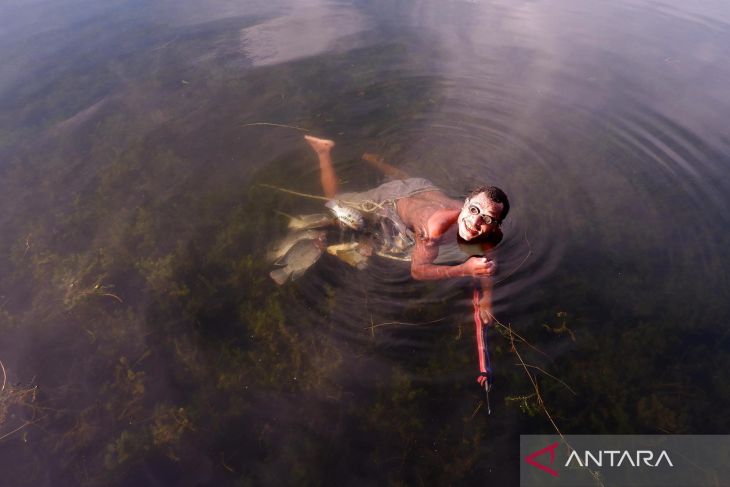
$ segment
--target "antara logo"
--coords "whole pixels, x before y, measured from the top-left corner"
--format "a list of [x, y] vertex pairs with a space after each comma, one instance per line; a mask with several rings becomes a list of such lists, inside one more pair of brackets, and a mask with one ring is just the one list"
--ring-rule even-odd
[[[582, 457], [577, 451], [573, 450], [568, 457], [564, 465], [565, 467], [574, 466], [587, 467], [591, 466], [600, 467], [619, 467], [623, 466], [640, 467], [658, 467], [664, 464], [670, 467], [675, 467], [664, 449], [657, 456], [652, 450], [639, 450], [632, 452], [625, 450], [600, 450], [593, 452], [585, 450]], [[525, 457], [525, 461], [530, 465], [553, 476], [558, 477], [557, 471], [534, 460], [539, 456], [549, 454], [549, 465], [555, 464], [555, 451], [559, 444], [557, 441], [546, 447], [536, 451]]]
[[550, 464], [553, 464], [555, 460], [555, 450], [558, 446], [559, 442], [556, 442], [546, 447], [532, 453], [525, 458], [525, 461], [529, 464], [555, 477], [558, 477], [558, 473], [554, 470], [546, 466], [536, 462], [535, 459], [537, 457], [544, 454], [549, 453], [550, 457]]
[[[669, 467], [675, 467], [665, 450], [662, 450], [654, 461], [655, 452], [648, 450], [637, 450], [632, 454], [626, 450], [599, 450], [595, 454], [588, 450], [584, 451], [583, 462], [576, 451], [572, 451], [567, 460], [564, 466], [568, 467], [574, 459], [580, 467], [585, 467], [591, 466], [591, 460], [594, 466], [599, 467], [607, 466], [612, 467], [621, 467], [625, 462], [626, 466], [637, 467], [647, 466], [650, 467], [659, 467], [663, 459]], [[616, 457], [619, 460], [615, 461]], [[609, 461], [605, 462], [606, 458]]]

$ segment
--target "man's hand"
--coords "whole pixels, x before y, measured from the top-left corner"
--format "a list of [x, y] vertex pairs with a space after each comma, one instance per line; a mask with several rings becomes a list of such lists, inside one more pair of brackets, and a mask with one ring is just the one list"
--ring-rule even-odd
[[479, 301], [479, 315], [482, 322], [486, 326], [494, 326], [494, 317], [492, 313], [492, 307], [490, 302], [485, 300]]
[[470, 257], [463, 265], [465, 274], [469, 276], [478, 277], [495, 275], [497, 266], [495, 261], [489, 260], [485, 257]]

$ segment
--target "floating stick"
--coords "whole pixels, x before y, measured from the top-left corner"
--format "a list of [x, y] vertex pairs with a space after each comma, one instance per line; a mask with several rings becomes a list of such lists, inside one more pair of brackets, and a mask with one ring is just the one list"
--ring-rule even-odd
[[310, 130], [294, 126], [283, 124], [264, 122], [254, 122], [252, 123], [248, 123], [240, 126], [242, 127], [257, 126], [270, 126], [284, 128], [288, 128], [293, 129], [304, 132], [311, 132]]

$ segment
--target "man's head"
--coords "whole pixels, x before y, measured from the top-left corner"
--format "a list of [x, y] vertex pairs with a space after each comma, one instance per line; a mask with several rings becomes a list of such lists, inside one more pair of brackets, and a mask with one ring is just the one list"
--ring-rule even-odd
[[510, 205], [506, 194], [499, 188], [492, 186], [481, 186], [469, 193], [466, 198], [465, 203], [458, 217], [458, 232], [460, 237], [468, 242], [496, 231], [509, 212]]

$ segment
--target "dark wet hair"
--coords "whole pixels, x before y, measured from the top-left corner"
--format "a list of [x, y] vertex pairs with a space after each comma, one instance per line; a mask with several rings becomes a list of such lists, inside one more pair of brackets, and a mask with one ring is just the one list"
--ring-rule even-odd
[[494, 186], [479, 186], [467, 194], [466, 198], [471, 198], [483, 193], [485, 194], [487, 198], [497, 204], [502, 203], [503, 208], [499, 219], [500, 223], [506, 218], [510, 208], [509, 200], [505, 192], [499, 188]]

